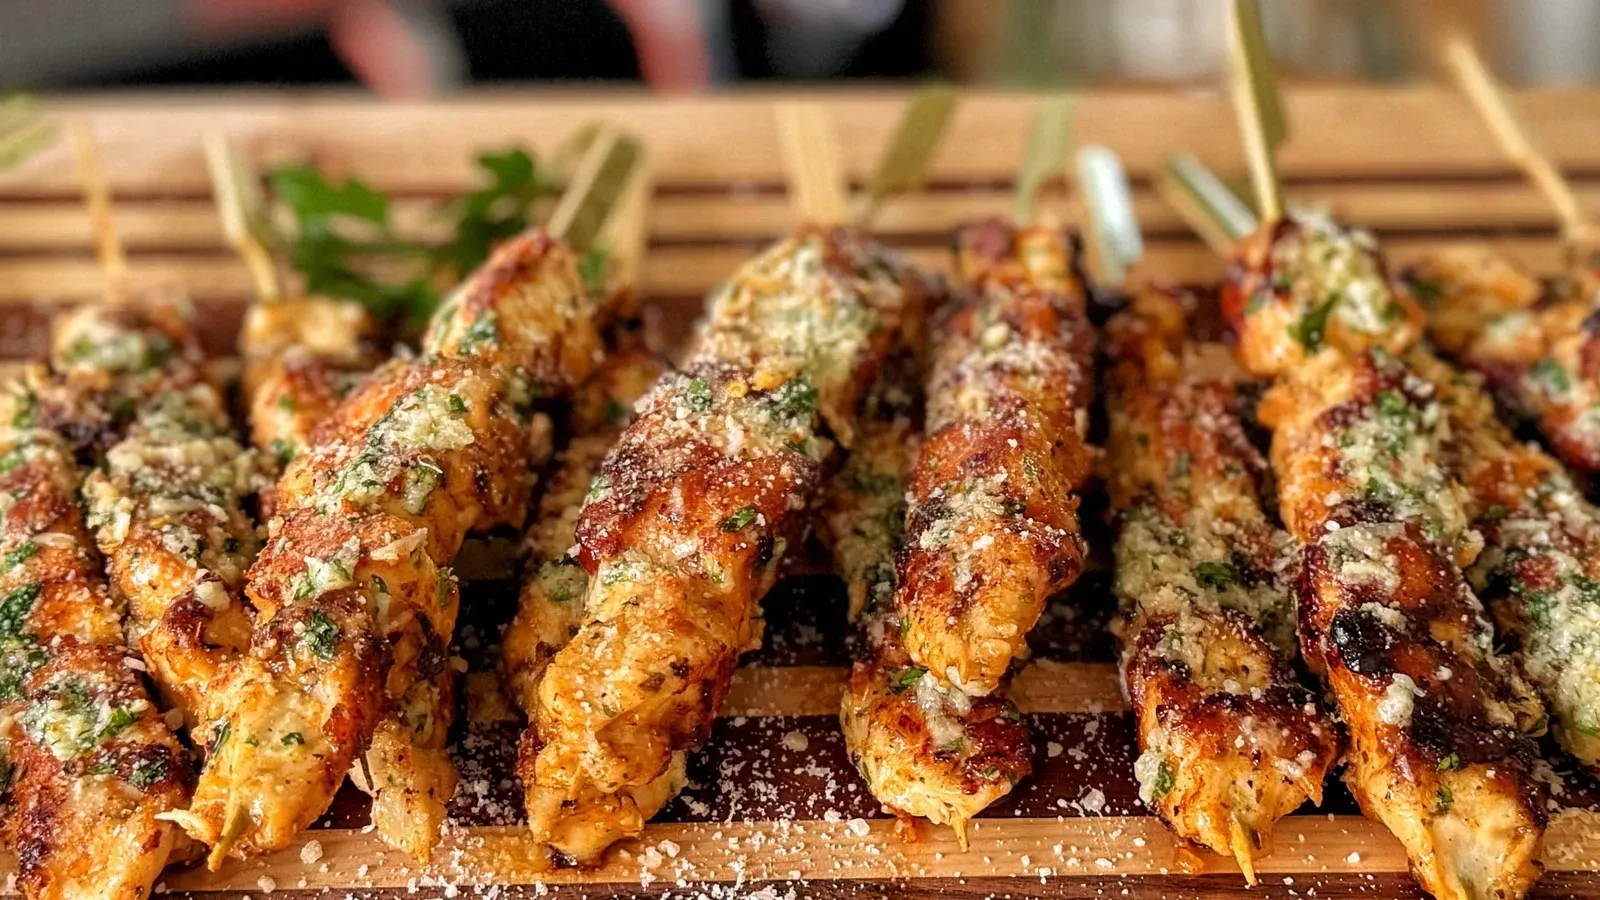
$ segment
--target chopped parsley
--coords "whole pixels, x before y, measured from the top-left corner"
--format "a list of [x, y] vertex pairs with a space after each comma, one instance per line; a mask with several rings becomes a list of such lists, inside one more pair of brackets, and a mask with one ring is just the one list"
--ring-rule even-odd
[[41, 593], [42, 588], [40, 582], [32, 582], [9, 593], [0, 602], [0, 637], [16, 637], [23, 633], [25, 623]]
[[152, 760], [141, 760], [135, 763], [128, 778], [128, 783], [139, 790], [147, 789], [161, 780], [166, 775], [167, 769], [166, 761], [159, 759]]
[[325, 661], [331, 661], [335, 657], [340, 634], [339, 626], [321, 610], [316, 610], [311, 613], [310, 619], [302, 638], [310, 651], [316, 657]]
[[1216, 590], [1225, 590], [1240, 582], [1240, 574], [1233, 564], [1226, 562], [1205, 561], [1196, 565], [1194, 572], [1196, 578], [1206, 587]]
[[800, 377], [789, 381], [773, 391], [770, 401], [776, 414], [783, 417], [795, 418], [814, 412], [818, 402], [818, 392], [808, 378]]
[[901, 694], [912, 688], [926, 673], [927, 669], [917, 666], [908, 666], [891, 673], [888, 677], [887, 687], [891, 694]]
[[1170, 761], [1163, 757], [1151, 788], [1152, 801], [1158, 801], [1165, 797], [1175, 787], [1176, 779], [1176, 773]]
[[1437, 767], [1437, 771], [1449, 771], [1461, 768], [1462, 764], [1459, 754], [1452, 752], [1439, 760]]
[[1307, 352], [1314, 353], [1322, 347], [1325, 339], [1328, 319], [1338, 301], [1338, 295], [1333, 295], [1324, 302], [1309, 311], [1289, 327], [1290, 336], [1300, 343]]
[[745, 506], [721, 522], [720, 529], [726, 533], [734, 533], [742, 530], [756, 520], [758, 512], [754, 506]]
[[285, 734], [281, 739], [282, 746], [297, 746], [305, 744], [305, 740], [304, 735], [300, 732], [296, 731]]
[[0, 559], [0, 571], [9, 572], [15, 569], [37, 554], [40, 548], [36, 542], [28, 540], [13, 550], [6, 552]]
[[1529, 370], [1529, 376], [1548, 394], [1553, 396], [1567, 392], [1571, 387], [1570, 374], [1552, 357], [1546, 356], [1534, 364]]
[[683, 394], [683, 403], [691, 410], [697, 412], [706, 412], [711, 408], [713, 400], [711, 385], [703, 378], [697, 378], [691, 380], [685, 388]]

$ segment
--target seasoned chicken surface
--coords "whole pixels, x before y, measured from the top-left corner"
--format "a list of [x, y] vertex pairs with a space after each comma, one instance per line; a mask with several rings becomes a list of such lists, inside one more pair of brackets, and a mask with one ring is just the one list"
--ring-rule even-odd
[[[1375, 327], [1350, 345], [1331, 337], [1307, 343], [1316, 308], [1341, 309], [1353, 289], [1357, 309], [1408, 309], [1380, 277], [1362, 281], [1306, 276], [1325, 299], [1287, 321], [1280, 315], [1282, 291], [1296, 292], [1303, 279], [1278, 275], [1322, 258], [1314, 249], [1326, 239], [1367, 248], [1368, 238], [1308, 236], [1303, 227], [1275, 226], [1249, 238], [1224, 289], [1224, 303], [1247, 369], [1282, 377], [1261, 403], [1260, 420], [1274, 431], [1271, 458], [1279, 483], [1280, 515], [1304, 550], [1298, 595], [1300, 644], [1307, 663], [1326, 680], [1350, 735], [1346, 781], [1366, 812], [1382, 822], [1403, 842], [1421, 886], [1440, 898], [1521, 897], [1535, 881], [1546, 814], [1544, 790], [1532, 775], [1536, 749], [1530, 735], [1543, 725], [1543, 708], [1508, 659], [1495, 652], [1493, 632], [1461, 570], [1476, 560], [1483, 540], [1471, 527], [1467, 493], [1446, 464], [1454, 436], [1434, 385], [1396, 359], [1416, 330], [1409, 312], [1390, 316], [1391, 333]], [[1299, 360], [1288, 372], [1274, 361]]]
[[571, 639], [582, 623], [589, 574], [571, 554], [579, 513], [593, 480], [607, 454], [633, 416], [634, 404], [665, 371], [663, 364], [643, 346], [625, 345], [609, 355], [598, 373], [577, 391], [570, 420], [571, 440], [557, 458], [555, 468], [543, 486], [536, 517], [527, 534], [528, 559], [517, 612], [503, 636], [499, 668], [505, 691], [530, 717], [537, 708], [538, 684], [551, 658]]
[[895, 605], [908, 655], [939, 682], [976, 697], [996, 691], [1050, 596], [1074, 581], [1082, 569], [1084, 549], [1077, 521], [1078, 490], [1092, 472], [1095, 457], [1084, 441], [1092, 383], [1093, 331], [1084, 313], [1084, 286], [1077, 280], [1054, 282], [1060, 272], [1073, 270], [1067, 235], [1045, 227], [1017, 232], [995, 223], [964, 231], [960, 251], [975, 295], [933, 328], [938, 338], [927, 383], [926, 435], [909, 481], [906, 550], [899, 567]]
[[283, 465], [309, 448], [313, 431], [326, 420], [358, 380], [378, 364], [375, 342], [376, 327], [369, 314], [356, 303], [312, 296], [252, 304], [241, 330], [240, 351], [245, 365], [243, 387], [249, 414], [251, 444]]
[[900, 641], [899, 621], [894, 609], [895, 559], [904, 535], [906, 475], [916, 446], [908, 420], [902, 417], [865, 422], [861, 440], [830, 484], [824, 512], [837, 567], [849, 590], [852, 608], [860, 607], [860, 651], [841, 707], [841, 724], [848, 753], [876, 799], [899, 815], [951, 825], [965, 843], [967, 821], [1005, 794], [1032, 770], [1031, 736], [1015, 706], [1001, 696], [973, 697], [944, 686], [911, 661]]
[[[0, 829], [18, 860], [18, 888], [31, 900], [94, 898], [137, 900], [148, 896], [165, 863], [187, 843], [178, 829], [157, 817], [184, 804], [194, 774], [189, 758], [146, 692], [142, 665], [129, 657], [123, 633], [124, 602], [107, 585], [78, 505], [79, 475], [74, 451], [109, 441], [128, 411], [161, 382], [158, 371], [183, 350], [164, 309], [129, 306], [93, 308], [67, 315], [57, 334], [58, 379], [36, 371], [0, 390], [0, 517], [0, 720], [0, 762], [4, 767], [4, 811]], [[91, 413], [73, 424], [55, 416], [73, 411]]]
[[1448, 355], [1482, 376], [1513, 412], [1534, 422], [1557, 456], [1575, 471], [1588, 475], [1600, 470], [1600, 326], [1594, 314], [1600, 289], [1592, 272], [1585, 271], [1561, 283], [1549, 298], [1537, 280], [1485, 247], [1437, 254], [1406, 272], [1406, 280], [1415, 294], [1432, 299], [1437, 308], [1429, 318], [1430, 334]]
[[[454, 775], [442, 751], [442, 672], [458, 606], [458, 587], [449, 566], [468, 530], [520, 523], [528, 490], [527, 420], [534, 398], [560, 396], [589, 376], [598, 360], [597, 298], [582, 284], [574, 254], [538, 231], [505, 243], [440, 311], [423, 358], [390, 362], [371, 376], [315, 431], [311, 450], [292, 461], [277, 489], [278, 520], [248, 578], [247, 590], [258, 611], [249, 653], [220, 673], [208, 698], [216, 718], [206, 763], [190, 809], [175, 817], [193, 837], [212, 845], [211, 863], [281, 848], [322, 813], [357, 755], [373, 747], [368, 769], [405, 773], [395, 820], [422, 823], [441, 808]], [[434, 838], [421, 833], [401, 842], [412, 851]], [[392, 714], [400, 728], [379, 728]], [[425, 762], [428, 773], [406, 771]]]
[[1551, 728], [1563, 748], [1592, 770], [1600, 770], [1600, 602], [1600, 510], [1589, 501], [1560, 462], [1534, 444], [1517, 440], [1500, 420], [1479, 376], [1462, 373], [1419, 349], [1408, 358], [1416, 372], [1436, 385], [1456, 438], [1457, 466], [1468, 492], [1467, 511], [1486, 544], [1467, 574], [1470, 582], [1489, 605], [1501, 640], [1510, 639], [1518, 650], [1523, 672], [1540, 692], [1550, 716]]
[[637, 414], [594, 477], [576, 527], [576, 557], [590, 577], [578, 634], [551, 659], [538, 686], [537, 710], [519, 762], [530, 825], [537, 838], [577, 862], [592, 861], [618, 838], [633, 835], [682, 785], [684, 752], [703, 741], [727, 690], [738, 656], [760, 639], [756, 604], [772, 583], [785, 548], [802, 535], [806, 508], [818, 499], [822, 461], [829, 451], [822, 424], [843, 443], [856, 440], [856, 411], [907, 317], [919, 315], [932, 285], [872, 244], [847, 231], [811, 228], [782, 241], [745, 266], [713, 299], [684, 369], [661, 378], [638, 404]]
[[1111, 367], [1108, 476], [1119, 529], [1115, 588], [1122, 609], [1113, 627], [1123, 643], [1123, 677], [1137, 717], [1141, 754], [1135, 766], [1141, 798], [1180, 836], [1234, 857], [1253, 884], [1255, 859], [1271, 852], [1269, 839], [1275, 822], [1309, 799], [1320, 804], [1324, 776], [1339, 754], [1338, 734], [1331, 717], [1294, 676], [1293, 558], [1287, 535], [1270, 524], [1260, 504], [1265, 466], [1241, 424], [1240, 374], [1216, 363], [1226, 350], [1189, 341], [1189, 318], [1178, 296], [1147, 287], [1109, 324]]

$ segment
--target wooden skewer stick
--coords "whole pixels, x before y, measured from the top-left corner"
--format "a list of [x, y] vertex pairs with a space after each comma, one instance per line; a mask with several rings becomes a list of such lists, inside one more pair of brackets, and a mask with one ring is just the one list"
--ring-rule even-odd
[[1253, 212], [1226, 184], [1192, 155], [1185, 153], [1166, 157], [1157, 175], [1156, 186], [1159, 194], [1217, 254], [1227, 256], [1237, 242], [1255, 230], [1259, 224]]
[[214, 131], [204, 138], [204, 149], [215, 202], [226, 239], [244, 261], [250, 272], [257, 296], [262, 302], [274, 302], [282, 298], [282, 286], [273, 257], [263, 237], [263, 204], [259, 183], [254, 174], [223, 134]]
[[641, 142], [603, 125], [596, 133], [581, 156], [548, 222], [548, 228], [552, 235], [579, 250], [595, 250], [609, 222], [628, 198], [630, 189], [637, 190], [636, 175], [645, 162]]
[[813, 102], [786, 102], [778, 105], [775, 111], [778, 138], [787, 180], [791, 207], [801, 221], [825, 226], [846, 224], [848, 211], [847, 187], [836, 134], [829, 116], [821, 104]]
[[1051, 175], [1060, 171], [1067, 157], [1070, 137], [1073, 98], [1068, 94], [1045, 99], [1036, 113], [1021, 167], [1016, 178], [1013, 201], [1013, 220], [1018, 225], [1026, 225], [1034, 221], [1038, 213], [1038, 197], [1044, 185]]
[[1091, 268], [1102, 284], [1122, 284], [1127, 281], [1130, 270], [1143, 255], [1144, 247], [1127, 177], [1118, 156], [1111, 149], [1097, 145], [1089, 145], [1080, 149], [1076, 158], [1076, 174], [1085, 213], [1084, 233], [1089, 246]]
[[606, 249], [609, 262], [620, 284], [631, 286], [637, 284], [640, 265], [648, 243], [648, 215], [654, 182], [647, 154], [640, 153], [610, 213], [604, 220], [595, 236], [595, 246]]
[[1230, 7], [1228, 84], [1250, 166], [1258, 211], [1263, 221], [1272, 221], [1282, 217], [1284, 209], [1275, 156], [1277, 148], [1287, 136], [1287, 127], [1276, 87], [1273, 67], [1262, 28], [1260, 7], [1257, 0], [1233, 0]]
[[91, 232], [97, 259], [106, 281], [105, 298], [107, 302], [119, 302], [124, 296], [127, 286], [127, 266], [126, 255], [112, 217], [109, 191], [102, 174], [92, 135], [87, 125], [81, 120], [74, 120], [68, 129], [77, 161], [85, 202], [90, 218]]
[[1577, 198], [1557, 167], [1536, 144], [1512, 109], [1506, 97], [1469, 38], [1457, 28], [1448, 28], [1440, 41], [1439, 54], [1441, 62], [1487, 126], [1497, 143], [1553, 207], [1561, 223], [1564, 237], [1571, 244], [1600, 245], [1600, 229], [1583, 213]]
[[891, 196], [913, 190], [918, 186], [959, 101], [959, 94], [949, 86], [937, 85], [921, 89], [908, 101], [894, 133], [881, 158], [877, 169], [851, 211], [851, 222], [859, 227], [869, 226], [884, 201]]

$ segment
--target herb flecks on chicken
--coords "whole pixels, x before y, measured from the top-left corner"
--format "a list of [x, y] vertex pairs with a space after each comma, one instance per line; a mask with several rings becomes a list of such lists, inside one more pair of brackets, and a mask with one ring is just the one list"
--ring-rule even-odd
[[1245, 434], [1238, 383], [1243, 377], [1221, 346], [1190, 341], [1190, 319], [1178, 295], [1145, 287], [1111, 323], [1109, 478], [1113, 507], [1121, 528], [1116, 547], [1116, 591], [1122, 608], [1114, 627], [1123, 643], [1123, 677], [1136, 712], [1141, 753], [1134, 767], [1142, 799], [1180, 836], [1234, 857], [1253, 883], [1255, 859], [1270, 853], [1273, 824], [1309, 799], [1320, 803], [1323, 780], [1340, 749], [1333, 718], [1296, 679], [1292, 552], [1287, 535], [1269, 523], [1260, 496], [1266, 465]]

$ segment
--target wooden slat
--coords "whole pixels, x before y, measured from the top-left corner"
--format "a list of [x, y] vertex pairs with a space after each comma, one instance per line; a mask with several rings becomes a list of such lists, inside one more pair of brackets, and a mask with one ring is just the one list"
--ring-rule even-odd
[[[846, 667], [754, 667], [737, 670], [721, 715], [725, 717], [837, 715], [849, 671]], [[1129, 708], [1121, 690], [1117, 669], [1113, 664], [1064, 662], [1041, 660], [1021, 670], [1009, 692], [1024, 713], [1117, 712]]]
[[[472, 182], [471, 153], [519, 142], [548, 150], [575, 127], [597, 116], [622, 122], [650, 143], [661, 184], [779, 183], [781, 174], [769, 93], [734, 93], [706, 99], [668, 100], [638, 92], [551, 92], [480, 93], [433, 105], [380, 105], [355, 95], [268, 93], [148, 94], [56, 101], [55, 109], [91, 117], [101, 152], [116, 164], [108, 174], [117, 190], [148, 194], [205, 191], [199, 139], [206, 130], [221, 129], [260, 162], [310, 158], [321, 166], [359, 170], [372, 183], [388, 189], [458, 190]], [[1281, 153], [1284, 176], [1419, 173], [1427, 176], [1510, 171], [1469, 108], [1443, 88], [1422, 86], [1405, 89], [1310, 86], [1285, 91], [1294, 137]], [[1149, 175], [1168, 152], [1186, 148], [1216, 167], [1241, 168], [1242, 159], [1226, 105], [1219, 95], [1125, 90], [1087, 93], [1075, 107], [1078, 139], [1111, 146], [1134, 174]], [[934, 179], [1007, 179], [1019, 156], [1034, 98], [1022, 94], [977, 92], [957, 111], [928, 175]], [[1567, 89], [1519, 93], [1515, 102], [1526, 120], [1562, 165], [1600, 171], [1600, 95]], [[853, 178], [864, 178], [894, 123], [903, 92], [821, 94], [838, 128], [845, 166]], [[0, 177], [0, 195], [49, 195], [75, 192], [78, 186], [64, 150], [58, 146]]]
[[[314, 834], [321, 847], [320, 864], [303, 864], [301, 845], [250, 863], [228, 862], [217, 874], [195, 869], [169, 872], [164, 882], [170, 891], [259, 891], [266, 877], [275, 888], [398, 888], [442, 882], [461, 885], [672, 883], [681, 878], [693, 882], [790, 880], [978, 878], [996, 876], [1055, 879], [1087, 876], [1237, 873], [1232, 859], [1180, 850], [1161, 823], [1150, 817], [1097, 817], [1076, 819], [1004, 819], [973, 822], [970, 850], [962, 852], [949, 829], [929, 829], [913, 843], [897, 837], [893, 820], [798, 821], [790, 823], [716, 823], [648, 826], [642, 838], [614, 849], [603, 866], [590, 870], [554, 869], [524, 828], [478, 828], [448, 835], [430, 867], [419, 867], [401, 854], [386, 850], [373, 832], [325, 829]], [[1356, 816], [1294, 818], [1281, 823], [1273, 839], [1278, 852], [1257, 863], [1257, 872], [1267, 876], [1404, 872], [1407, 865], [1402, 848], [1380, 825]], [[1551, 823], [1544, 860], [1550, 872], [1594, 872], [1600, 845], [1600, 830], [1589, 815], [1566, 815]]]
[[[252, 288], [247, 269], [237, 260], [226, 256], [149, 253], [130, 258], [129, 287], [135, 291], [177, 288], [198, 299], [247, 301]], [[641, 273], [641, 288], [645, 296], [700, 296], [734, 271], [761, 243], [753, 241], [750, 245], [672, 246], [654, 248], [646, 255]], [[84, 301], [98, 294], [102, 280], [91, 257], [73, 255], [0, 258], [0, 304], [37, 301]], [[1222, 274], [1222, 263], [1205, 246], [1187, 238], [1150, 241], [1146, 258], [1150, 269], [1165, 278], [1186, 283], [1212, 282]], [[1561, 250], [1553, 239], [1513, 236], [1489, 241], [1536, 271], [1547, 274], [1556, 272], [1562, 263]], [[1395, 238], [1384, 244], [1392, 264], [1403, 265], [1421, 255], [1464, 241], [1438, 238]], [[937, 270], [948, 270], [948, 252], [941, 246], [905, 247], [909, 259]]]
[[[1549, 231], [1554, 242], [1556, 222], [1546, 203], [1521, 182], [1424, 185], [1383, 182], [1309, 185], [1290, 192], [1293, 201], [1330, 207], [1345, 220], [1381, 232], [1413, 231], [1447, 232], [1507, 229]], [[793, 221], [785, 197], [771, 193], [667, 194], [659, 195], [651, 204], [649, 230], [657, 243], [720, 242], [769, 239], [782, 233]], [[220, 227], [208, 198], [161, 200], [133, 200], [117, 203], [117, 224], [130, 253], [224, 251]], [[890, 201], [879, 215], [875, 230], [884, 235], [933, 235], [959, 224], [1004, 213], [1009, 201], [1008, 187], [980, 186], [965, 190], [926, 193]], [[35, 251], [89, 250], [87, 214], [73, 203], [0, 202], [0, 254], [17, 255]], [[438, 201], [411, 199], [395, 203], [397, 231], [408, 238], [439, 241], [445, 234], [430, 213]], [[1134, 190], [1135, 209], [1145, 232], [1173, 236], [1185, 232], [1183, 223], [1151, 189]], [[1586, 204], [1600, 210], [1600, 183], [1580, 183], [1578, 193]], [[1058, 197], [1053, 206], [1066, 207]]]

